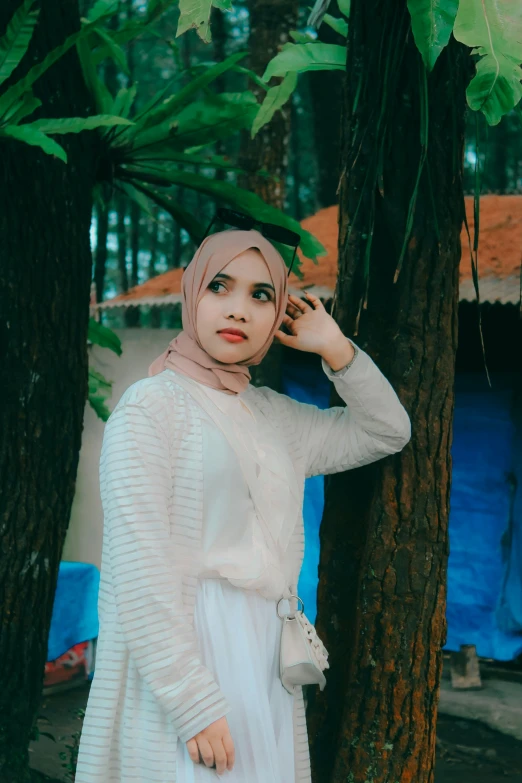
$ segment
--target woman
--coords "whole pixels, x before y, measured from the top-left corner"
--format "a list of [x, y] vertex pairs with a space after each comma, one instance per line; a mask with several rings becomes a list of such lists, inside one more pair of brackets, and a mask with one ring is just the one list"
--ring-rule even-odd
[[[75, 783], [206, 783], [222, 775], [232, 783], [310, 783], [310, 768], [302, 688], [287, 693], [279, 678], [279, 645], [282, 624], [275, 607], [295, 594], [304, 551], [302, 504], [305, 477], [348, 470], [401, 450], [410, 438], [410, 420], [394, 391], [368, 355], [345, 337], [317, 298], [308, 294], [306, 302], [288, 295], [285, 262], [270, 242], [257, 230], [227, 230], [206, 237], [182, 276], [182, 331], [150, 367], [148, 377], [127, 388], [106, 424], [100, 466], [104, 529], [99, 606], [100, 625], [95, 672], [84, 721]], [[347, 405], [326, 410], [295, 401], [268, 388], [251, 386], [248, 366], [259, 364], [274, 339], [294, 349], [320, 354], [323, 369]]]

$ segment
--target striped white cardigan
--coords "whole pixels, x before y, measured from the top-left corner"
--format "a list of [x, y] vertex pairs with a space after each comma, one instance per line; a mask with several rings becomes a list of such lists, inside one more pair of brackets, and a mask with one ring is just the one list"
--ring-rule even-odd
[[[176, 747], [232, 709], [209, 670], [201, 663], [193, 622], [201, 532], [203, 521], [202, 422], [200, 406], [176, 381], [174, 372], [167, 371], [135, 383], [124, 392], [106, 424], [100, 462], [100, 478], [104, 523], [99, 609], [100, 628], [95, 670], [83, 727], [75, 783], [176, 783]], [[276, 422], [283, 434], [303, 491], [305, 477], [348, 470], [401, 450], [410, 438], [410, 420], [393, 389], [368, 355], [360, 349], [351, 365], [335, 374], [323, 360], [323, 369], [347, 405], [323, 410], [314, 405], [301, 403], [267, 388], [247, 387], [244, 400]], [[311, 781], [307, 731], [302, 691], [298, 690], [294, 703], [295, 783], [307, 783]], [[304, 533], [302, 516], [288, 547], [294, 586], [298, 579], [304, 552]]]

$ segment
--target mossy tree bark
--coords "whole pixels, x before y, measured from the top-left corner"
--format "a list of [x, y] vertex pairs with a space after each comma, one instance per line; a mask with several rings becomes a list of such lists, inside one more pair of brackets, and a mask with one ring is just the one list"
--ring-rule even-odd
[[[335, 316], [343, 331], [372, 356], [397, 391], [412, 421], [412, 440], [401, 453], [359, 469], [327, 477], [325, 507], [321, 530], [317, 628], [330, 654], [329, 682], [323, 694], [312, 688], [307, 706], [314, 783], [433, 783], [437, 705], [445, 637], [445, 587], [447, 559], [454, 374], [457, 339], [458, 272], [463, 201], [462, 179], [465, 99], [469, 54], [452, 40], [425, 81], [422, 62], [414, 44], [405, 0], [352, 0], [344, 96], [340, 204], [339, 271]], [[401, 271], [396, 284], [394, 277], [406, 230], [408, 212], [423, 152], [421, 145], [421, 105], [428, 100], [428, 155], [422, 171], [412, 226]], [[368, 301], [356, 328], [359, 304], [367, 289], [362, 275], [370, 237]], [[334, 392], [331, 404], [343, 404]]]
[[[0, 409], [0, 734], [0, 780], [4, 783], [24, 783], [30, 779], [28, 743], [41, 698], [48, 637], [59, 567], [73, 499], [88, 385], [87, 335], [92, 261], [89, 242], [96, 135], [90, 133], [59, 137], [68, 154], [68, 165], [25, 144], [3, 140], [0, 158], [0, 388], [3, 394]], [[36, 116], [56, 117], [87, 116], [91, 107], [75, 51], [71, 50], [38, 81], [33, 91], [44, 103]], [[29, 52], [9, 83], [16, 82], [35, 61], [41, 59], [79, 27], [78, 3], [73, 0], [41, 0], [39, 18]], [[0, 36], [19, 5], [21, 0], [4, 0], [0, 9]]]

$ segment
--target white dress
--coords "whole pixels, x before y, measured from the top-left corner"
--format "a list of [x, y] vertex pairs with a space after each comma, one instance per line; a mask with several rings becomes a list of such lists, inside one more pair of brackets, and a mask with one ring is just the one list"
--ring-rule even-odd
[[[203, 491], [204, 519], [202, 545], [204, 552], [204, 564], [199, 575], [194, 616], [202, 663], [209, 668], [232, 707], [227, 719], [235, 749], [235, 767], [224, 776], [231, 783], [286, 783], [295, 780], [293, 727], [292, 720], [294, 698], [283, 688], [279, 675], [279, 651], [282, 622], [276, 612], [277, 599], [264, 597], [257, 588], [237, 587], [221, 574], [228, 568], [232, 571], [252, 549], [248, 536], [257, 521], [253, 502], [241, 473], [238, 456], [216, 424], [205, 414], [203, 430], [203, 452], [204, 468]], [[238, 395], [230, 395], [199, 384], [201, 389], [238, 425], [258, 451], [267, 445], [254, 420], [255, 416]], [[177, 749], [177, 783], [204, 783], [221, 777], [202, 762], [196, 765], [189, 756], [186, 743], [179, 741]], [[281, 614], [289, 603], [282, 601], [280, 607]], [[265, 590], [270, 594], [270, 585], [264, 581]], [[261, 551], [264, 543], [258, 540]]]

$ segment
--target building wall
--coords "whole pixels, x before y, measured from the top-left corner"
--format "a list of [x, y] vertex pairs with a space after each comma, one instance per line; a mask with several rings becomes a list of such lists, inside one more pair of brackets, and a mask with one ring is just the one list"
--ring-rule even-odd
[[[87, 402], [75, 494], [62, 560], [91, 563], [100, 568], [102, 543], [103, 519], [99, 488], [99, 461], [105, 424], [95, 413]], [[107, 402], [109, 409], [113, 409], [125, 390], [136, 381], [147, 376], [150, 363], [165, 350], [169, 342], [180, 331], [169, 329], [136, 329], [115, 329], [122, 342], [122, 354], [120, 358], [110, 350], [94, 346], [90, 347], [90, 362], [92, 367], [100, 372], [113, 383], [112, 397]]]

